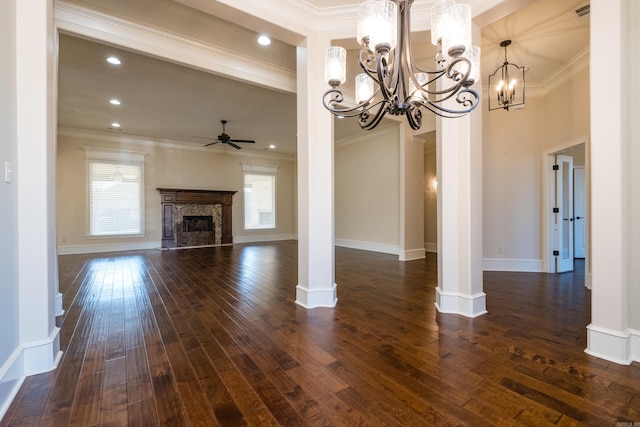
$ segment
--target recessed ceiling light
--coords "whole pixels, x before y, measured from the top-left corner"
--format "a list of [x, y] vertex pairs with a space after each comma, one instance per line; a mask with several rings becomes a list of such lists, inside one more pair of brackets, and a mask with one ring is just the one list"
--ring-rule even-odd
[[121, 127], [120, 123], [116, 122], [114, 122], [110, 125], [114, 128], [119, 128]]
[[263, 46], [265, 46], [270, 45], [271, 41], [271, 40], [268, 36], [264, 35], [260, 35], [258, 39], [258, 43]]
[[107, 58], [107, 62], [114, 65], [120, 65], [121, 63], [120, 59], [119, 59], [116, 57], [112, 56]]
[[111, 99], [110, 102], [113, 105], [119, 105], [122, 103], [117, 99]]
[[270, 149], [274, 149], [277, 147], [273, 144], [272, 144], [270, 145], [269, 146]]

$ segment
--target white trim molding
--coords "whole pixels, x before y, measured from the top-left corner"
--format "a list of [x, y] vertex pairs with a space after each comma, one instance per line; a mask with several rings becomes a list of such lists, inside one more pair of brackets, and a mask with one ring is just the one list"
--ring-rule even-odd
[[638, 330], [630, 329], [631, 337], [631, 356], [633, 360], [633, 361], [638, 362], [640, 363], [640, 330]]
[[436, 289], [436, 300], [435, 304], [437, 309], [440, 313], [459, 314], [467, 317], [474, 318], [483, 315], [487, 313], [486, 306], [486, 294], [483, 292], [472, 295], [466, 295], [458, 293], [443, 292], [439, 286]]
[[26, 376], [38, 374], [50, 371], [57, 367], [62, 357], [62, 351], [60, 351], [60, 328], [54, 327], [49, 336], [45, 339], [20, 345], [13, 352], [6, 361], [0, 368], [0, 420], [2, 419], [23, 383]]
[[246, 234], [248, 235], [233, 235], [233, 244], [251, 243], [268, 242], [279, 241], [292, 240], [296, 240], [296, 236], [293, 234], [264, 234], [252, 235]]
[[[628, 329], [623, 332], [616, 331], [600, 327], [591, 324], [587, 326], [587, 347], [584, 351], [589, 355], [623, 365], [630, 365], [633, 360], [640, 361], [640, 331]], [[636, 353], [631, 352], [634, 348]]]
[[402, 261], [409, 261], [414, 260], [423, 259], [426, 257], [424, 248], [420, 248], [418, 249], [404, 250], [400, 250], [399, 253], [399, 260]]
[[425, 252], [433, 253], [437, 253], [438, 251], [437, 243], [433, 243], [425, 242], [424, 244], [425, 248]]
[[9, 357], [5, 363], [0, 368], [0, 420], [2, 419], [20, 388], [26, 376], [24, 373], [24, 366], [22, 354], [22, 347], [18, 347]]
[[335, 238], [335, 246], [364, 250], [395, 255], [399, 255], [400, 251], [398, 245], [385, 244], [372, 242], [368, 242]]
[[543, 260], [529, 259], [489, 259], [485, 258], [483, 261], [483, 271], [496, 271], [519, 272], [544, 272], [544, 264]]
[[338, 286], [334, 283], [331, 288], [316, 288], [310, 289], [301, 285], [296, 285], [296, 304], [297, 304], [307, 309], [322, 307], [335, 307], [337, 300], [336, 291]]
[[97, 244], [95, 245], [80, 245], [58, 246], [58, 255], [81, 254], [128, 251], [151, 249], [157, 249], [161, 247], [161, 241], [146, 241], [148, 242], [130, 243]]

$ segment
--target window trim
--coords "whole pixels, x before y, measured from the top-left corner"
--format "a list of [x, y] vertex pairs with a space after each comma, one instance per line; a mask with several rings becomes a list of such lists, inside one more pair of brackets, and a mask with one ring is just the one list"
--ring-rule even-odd
[[[85, 238], [92, 239], [127, 238], [145, 237], [146, 228], [146, 198], [145, 175], [145, 160], [148, 153], [100, 147], [83, 146], [85, 153], [85, 179], [86, 191], [85, 197], [86, 223]], [[141, 167], [140, 184], [141, 195], [140, 200], [140, 221], [140, 233], [99, 235], [91, 234], [90, 191], [90, 164], [93, 162], [98, 162], [119, 164], [136, 165]]]
[[[277, 173], [280, 166], [273, 165], [242, 163], [242, 190], [243, 194], [242, 201], [243, 206], [242, 215], [243, 231], [253, 232], [262, 231], [273, 231], [277, 230]], [[273, 227], [247, 228], [246, 223], [246, 195], [245, 190], [246, 176], [247, 174], [256, 175], [273, 176]]]

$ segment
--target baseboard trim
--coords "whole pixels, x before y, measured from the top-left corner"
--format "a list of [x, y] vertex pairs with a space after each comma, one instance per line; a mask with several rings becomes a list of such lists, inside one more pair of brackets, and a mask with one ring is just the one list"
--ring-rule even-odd
[[398, 245], [394, 245], [384, 244], [369, 242], [359, 241], [344, 239], [335, 239], [335, 245], [337, 246], [355, 249], [365, 250], [370, 251], [395, 255], [399, 255], [400, 251]]
[[422, 259], [426, 258], [425, 251], [424, 247], [419, 249], [407, 250], [403, 251], [399, 251], [399, 260], [402, 261], [408, 261]]
[[520, 272], [543, 272], [543, 260], [527, 259], [485, 259], [483, 261], [483, 271], [497, 271]]
[[88, 245], [58, 246], [58, 254], [61, 255], [80, 254], [127, 251], [153, 249], [157, 249], [161, 247], [161, 241], [147, 241], [149, 242], [127, 243], [104, 244]]
[[24, 373], [23, 353], [22, 355], [23, 348], [20, 346], [14, 350], [7, 360], [0, 368], [0, 421], [4, 416], [19, 390], [26, 377]]
[[337, 300], [336, 292], [337, 286], [335, 283], [330, 288], [322, 288], [318, 287], [311, 289], [302, 285], [296, 285], [296, 304], [308, 309], [323, 307], [335, 307]]
[[433, 253], [437, 253], [438, 251], [437, 243], [429, 243], [425, 242], [424, 244], [426, 253], [427, 252]]
[[640, 362], [640, 330], [630, 329], [631, 337], [630, 336], [631, 355], [632, 359], [636, 362]]
[[60, 350], [59, 334], [60, 329], [56, 326], [46, 339], [28, 343], [18, 346], [12, 353], [4, 364], [0, 368], [0, 419], [1, 421], [27, 376], [47, 372], [56, 368], [61, 360], [63, 354]]
[[234, 244], [247, 243], [270, 242], [275, 241], [296, 240], [296, 236], [293, 234], [264, 234], [262, 235], [247, 235], [233, 236], [233, 240]]
[[584, 350], [589, 355], [623, 365], [630, 365], [633, 360], [640, 361], [640, 332], [634, 330], [628, 329], [623, 332], [616, 331], [600, 327], [591, 324], [587, 326], [587, 349]]
[[438, 286], [436, 289], [436, 300], [435, 304], [437, 309], [440, 313], [457, 314], [472, 318], [474, 318], [487, 313], [486, 306], [486, 294], [483, 292], [472, 295], [465, 295], [457, 293], [445, 292]]

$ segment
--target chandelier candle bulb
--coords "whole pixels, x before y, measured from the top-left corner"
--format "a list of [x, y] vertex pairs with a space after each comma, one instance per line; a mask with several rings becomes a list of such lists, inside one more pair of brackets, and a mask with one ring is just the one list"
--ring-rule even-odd
[[356, 76], [355, 81], [355, 93], [356, 103], [360, 104], [367, 103], [374, 94], [374, 83], [373, 79], [369, 77], [369, 75], [365, 73], [361, 73]]
[[431, 40], [433, 45], [438, 46], [442, 41], [442, 37], [447, 29], [448, 25], [449, 16], [446, 12], [449, 7], [455, 5], [455, 0], [440, 0], [431, 7]]
[[447, 8], [445, 12], [446, 16], [445, 20], [447, 27], [442, 38], [442, 43], [443, 49], [450, 57], [457, 58], [464, 52], [467, 47], [471, 46], [471, 9], [469, 5], [465, 4], [456, 4]]
[[397, 33], [398, 11], [397, 4], [390, 0], [367, 0], [359, 7], [358, 14], [358, 42], [368, 39], [370, 50], [376, 52], [387, 52], [396, 48], [397, 42]]
[[326, 50], [325, 63], [325, 80], [331, 87], [336, 87], [342, 84], [346, 81], [346, 50], [341, 47], [331, 47]]

